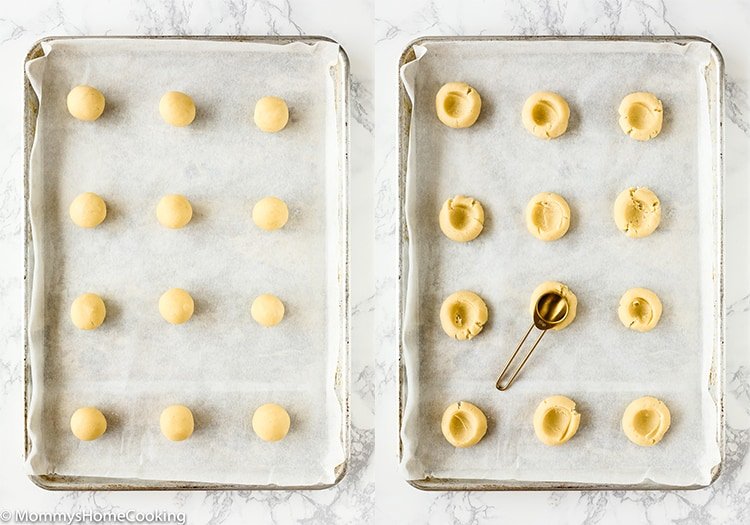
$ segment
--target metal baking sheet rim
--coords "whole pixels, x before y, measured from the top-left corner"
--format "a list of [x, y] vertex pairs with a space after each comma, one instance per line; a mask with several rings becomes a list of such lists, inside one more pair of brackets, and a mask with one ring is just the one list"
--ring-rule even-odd
[[713, 201], [718, 213], [714, 225], [717, 242], [715, 264], [718, 269], [715, 310], [720, 313], [714, 320], [715, 335], [709, 386], [717, 403], [717, 420], [716, 437], [720, 454], [719, 463], [713, 468], [711, 480], [705, 485], [665, 485], [648, 480], [635, 484], [571, 483], [552, 481], [525, 482], [510, 480], [427, 478], [406, 481], [415, 488], [426, 491], [532, 491], [555, 490], [694, 490], [704, 488], [714, 483], [721, 473], [725, 457], [725, 409], [724, 405], [725, 371], [724, 349], [725, 333], [725, 319], [724, 288], [725, 284], [724, 247], [723, 185], [724, 169], [723, 155], [724, 137], [724, 59], [719, 49], [711, 40], [698, 36], [617, 36], [464, 36], [460, 37], [444, 36], [420, 37], [407, 44], [399, 59], [398, 68], [399, 105], [398, 114], [398, 136], [399, 244], [399, 321], [398, 325], [399, 395], [398, 419], [399, 437], [399, 461], [403, 460], [403, 444], [401, 433], [406, 396], [406, 372], [403, 353], [404, 312], [408, 269], [408, 231], [406, 225], [405, 202], [406, 174], [411, 113], [411, 104], [400, 76], [401, 67], [415, 59], [413, 46], [433, 42], [547, 41], [654, 42], [684, 44], [695, 42], [710, 43], [713, 60], [716, 66], [716, 83], [710, 85], [715, 91], [716, 107], [709, 108], [714, 114], [717, 126], [713, 143], [714, 192]]
[[[69, 40], [83, 38], [106, 38], [166, 40], [171, 39], [250, 42], [282, 45], [294, 42], [313, 44], [317, 42], [331, 42], [339, 45], [338, 74], [336, 94], [342, 109], [338, 113], [341, 124], [338, 137], [340, 182], [338, 199], [343, 238], [339, 240], [341, 258], [339, 262], [343, 269], [341, 299], [343, 315], [342, 322], [342, 335], [335, 378], [336, 392], [341, 405], [342, 415], [341, 439], [344, 450], [344, 461], [334, 468], [335, 477], [332, 483], [296, 486], [286, 485], [254, 485], [109, 478], [96, 477], [28, 474], [29, 479], [38, 486], [47, 490], [94, 490], [117, 491], [162, 490], [320, 490], [330, 488], [340, 483], [348, 471], [350, 454], [350, 435], [351, 421], [349, 399], [350, 389], [350, 274], [348, 189], [349, 181], [349, 136], [350, 65], [348, 56], [344, 48], [333, 39], [323, 36], [249, 36], [243, 35], [211, 36], [162, 36], [124, 35], [120, 36], [51, 36], [43, 38], [34, 43], [24, 59], [24, 66], [30, 60], [43, 56], [42, 43], [54, 40]], [[28, 430], [28, 412], [32, 386], [29, 355], [28, 328], [31, 282], [33, 263], [33, 249], [29, 211], [29, 161], [35, 133], [39, 102], [24, 71], [24, 258], [24, 458], [28, 459], [31, 449], [31, 442]]]

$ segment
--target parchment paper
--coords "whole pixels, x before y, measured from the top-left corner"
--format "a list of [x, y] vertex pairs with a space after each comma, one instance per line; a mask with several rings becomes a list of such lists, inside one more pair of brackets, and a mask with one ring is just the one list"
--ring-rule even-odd
[[[709, 44], [570, 42], [480, 42], [429, 42], [415, 49], [418, 59], [402, 67], [402, 77], [413, 104], [408, 156], [406, 211], [409, 239], [409, 259], [404, 338], [407, 391], [402, 433], [402, 470], [407, 479], [438, 478], [609, 483], [707, 484], [720, 457], [717, 441], [717, 405], [709, 389], [717, 312], [717, 258], [715, 174], [712, 170], [712, 145], [706, 68], [711, 60]], [[546, 279], [567, 283], [578, 297], [578, 314], [571, 327], [547, 334], [515, 384], [504, 394], [494, 388], [499, 372], [532, 320], [528, 310], [531, 291]], [[617, 193], [631, 186], [650, 186], [661, 199], [663, 212], [660, 228], [648, 238], [630, 239], [616, 229], [611, 213]], [[647, 394], [663, 399], [672, 413], [672, 426], [660, 445], [645, 449], [628, 442], [619, 424], [629, 402]], [[470, 341], [451, 340], [440, 328], [439, 310], [444, 297], [460, 289], [474, 290], [487, 302], [491, 316], [483, 332]], [[532, 414], [541, 400], [558, 393], [575, 399], [583, 418], [577, 435], [562, 447], [547, 447], [535, 439]], [[570, 130], [558, 140], [543, 141], [526, 132], [521, 122], [521, 108], [527, 96], [538, 90], [557, 91], [571, 106]], [[665, 119], [661, 136], [644, 144], [631, 139], [619, 129], [617, 111], [621, 98], [633, 91], [654, 91], [664, 103]], [[571, 205], [571, 230], [559, 241], [544, 243], [526, 232], [523, 210], [531, 197], [542, 190], [561, 193]], [[434, 98], [441, 84], [455, 80], [466, 81], [482, 95], [482, 112], [475, 126], [462, 130], [448, 129], [435, 117]], [[458, 193], [475, 197], [483, 203], [487, 220], [481, 236], [467, 244], [451, 242], [441, 233], [437, 219], [442, 202]], [[490, 423], [486, 437], [474, 448], [453, 449], [440, 434], [442, 410], [457, 400], [471, 401], [484, 410]], [[630, 287], [649, 287], [661, 297], [665, 311], [655, 331], [641, 334], [624, 328], [616, 315], [620, 296]]]
[[[339, 164], [340, 100], [336, 101], [334, 68], [339, 58], [339, 46], [329, 42], [274, 44], [178, 40], [88, 39], [45, 43], [46, 56], [28, 63], [28, 74], [41, 101], [31, 164], [30, 204], [35, 258], [29, 331], [33, 387], [28, 426], [33, 448], [27, 462], [32, 473], [251, 484], [308, 485], [333, 482], [334, 468], [346, 459], [342, 442], [342, 410], [334, 385], [342, 336], [342, 275], [341, 173]], [[254, 435], [250, 422], [254, 409], [269, 401], [286, 406], [292, 421], [290, 434], [280, 443], [265, 443]], [[80, 122], [68, 115], [65, 99], [70, 88], [86, 82], [106, 94], [106, 112], [94, 123]], [[264, 134], [251, 121], [256, 99], [269, 94], [284, 97], [290, 106], [291, 122], [282, 133]], [[168, 90], [183, 90], [195, 99], [198, 117], [189, 128], [173, 128], [162, 121], [157, 110], [160, 97]], [[75, 297], [87, 291], [102, 295], [107, 307], [107, 319], [99, 329], [85, 333], [72, 326], [68, 312]], [[94, 230], [78, 229], [68, 217], [68, 205], [84, 190], [99, 193], [108, 204], [107, 220]], [[189, 440], [174, 444], [160, 435], [159, 416], [164, 407], [179, 402], [192, 408], [197, 429]], [[182, 230], [168, 230], [157, 223], [154, 209], [162, 194], [184, 193], [194, 205], [194, 219]], [[185, 325], [171, 326], [158, 315], [158, 297], [170, 287], [183, 287], [195, 297], [195, 316]], [[107, 416], [108, 430], [100, 440], [80, 443], [70, 432], [68, 420], [76, 407], [97, 405]], [[291, 215], [284, 229], [269, 233], [255, 227], [250, 217], [253, 204], [268, 194], [285, 199]], [[277, 294], [287, 307], [283, 323], [270, 329], [258, 326], [249, 315], [252, 299], [265, 292]]]

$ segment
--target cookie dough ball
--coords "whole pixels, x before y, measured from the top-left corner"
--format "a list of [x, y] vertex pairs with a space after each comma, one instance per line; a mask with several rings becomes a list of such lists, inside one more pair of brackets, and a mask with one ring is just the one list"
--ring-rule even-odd
[[652, 446], [660, 442], [670, 427], [671, 421], [670, 411], [663, 402], [653, 397], [647, 396], [635, 400], [629, 404], [624, 413], [622, 420], [623, 431], [630, 441], [640, 446]]
[[533, 422], [535, 433], [538, 439], [543, 443], [551, 446], [560, 445], [566, 442], [576, 434], [580, 423], [580, 414], [575, 410], [576, 405], [574, 401], [565, 396], [557, 395], [544, 399], [538, 406], [534, 413]]
[[254, 320], [259, 324], [266, 327], [274, 326], [281, 322], [284, 316], [285, 310], [284, 305], [279, 298], [271, 294], [264, 294], [257, 297], [253, 302], [251, 308], [251, 314]]
[[92, 330], [97, 328], [104, 322], [106, 315], [106, 310], [104, 302], [100, 296], [92, 293], [85, 293], [74, 300], [71, 307], [71, 319], [75, 326], [83, 330]]
[[471, 86], [463, 82], [449, 82], [441, 87], [436, 96], [436, 109], [437, 115], [440, 121], [447, 126], [453, 128], [466, 128], [472, 126], [478, 118], [481, 110], [481, 98], [479, 93]]
[[86, 441], [96, 440], [104, 434], [107, 428], [107, 422], [105, 417], [101, 411], [94, 407], [83, 407], [76, 410], [71, 417], [70, 422], [70, 427], [72, 432], [79, 440]]
[[568, 302], [568, 313], [565, 319], [558, 324], [552, 327], [553, 330], [562, 330], [571, 324], [575, 318], [577, 309], [577, 298], [573, 292], [565, 285], [559, 282], [550, 281], [540, 284], [532, 293], [530, 303], [530, 312], [532, 316], [534, 315], [536, 304], [543, 295], [552, 292], [559, 294]]
[[156, 212], [158, 221], [165, 227], [173, 229], [178, 229], [183, 227], [189, 223], [192, 217], [193, 210], [189, 201], [184, 195], [165, 195], [158, 203]]
[[643, 288], [634, 288], [627, 291], [620, 299], [618, 310], [618, 315], [623, 325], [633, 330], [640, 332], [646, 332], [651, 330], [658, 324], [662, 311], [662, 303], [656, 294], [651, 290]]
[[190, 409], [183, 405], [171, 405], [164, 409], [160, 416], [160, 426], [162, 434], [168, 439], [172, 441], [182, 441], [188, 439], [192, 434], [194, 430], [194, 420], [193, 415]]
[[165, 122], [173, 126], [180, 127], [184, 127], [190, 125], [194, 120], [196, 113], [196, 107], [192, 98], [188, 95], [184, 93], [176, 91], [169, 91], [162, 96], [159, 103], [159, 111], [162, 118]]
[[452, 199], [448, 199], [442, 206], [439, 217], [439, 222], [442, 232], [450, 239], [459, 242], [467, 242], [476, 238], [481, 232], [483, 228], [484, 218], [484, 211], [480, 202], [475, 199], [461, 195], [457, 195]]
[[259, 129], [265, 132], [274, 133], [280, 131], [286, 127], [289, 119], [289, 112], [288, 107], [284, 99], [273, 96], [265, 96], [258, 100], [255, 106], [254, 115], [254, 119], [255, 123]]
[[487, 420], [485, 414], [476, 406], [471, 403], [464, 401], [459, 401], [448, 406], [443, 414], [441, 422], [441, 430], [446, 440], [455, 447], [460, 448], [467, 448], [477, 444], [484, 436], [487, 430]]
[[624, 133], [628, 135], [632, 138], [641, 141], [645, 141], [655, 137], [660, 133], [663, 121], [663, 108], [662, 103], [654, 94], [646, 92], [636, 92], [630, 94], [623, 98], [618, 110], [619, 114], [619, 124]]
[[67, 97], [67, 107], [70, 114], [78, 120], [87, 121], [95, 121], [101, 116], [105, 108], [105, 99], [102, 93], [94, 87], [86, 85], [80, 85], [73, 88], [69, 93]]
[[270, 442], [280, 441], [288, 434], [290, 427], [290, 417], [286, 410], [280, 405], [272, 403], [268, 403], [261, 406], [256, 409], [252, 417], [252, 427], [254, 431], [262, 440]]
[[468, 340], [481, 332], [488, 319], [488, 308], [480, 296], [473, 292], [464, 290], [456, 292], [447, 297], [442, 304], [440, 312], [440, 319], [442, 327], [447, 335], [458, 340]]
[[103, 222], [106, 217], [107, 212], [106, 203], [99, 195], [90, 192], [86, 192], [79, 195], [74, 199], [69, 208], [69, 214], [73, 222], [80, 227], [85, 228], [94, 228]]
[[624, 232], [628, 237], [635, 238], [645, 237], [654, 232], [659, 225], [661, 216], [661, 208], [659, 199], [651, 190], [645, 187], [631, 187], [618, 195], [614, 205], [613, 215], [617, 228]]
[[270, 231], [282, 228], [288, 222], [288, 207], [284, 201], [272, 196], [264, 198], [257, 202], [253, 208], [252, 215], [254, 223], [263, 230]]
[[544, 139], [556, 138], [563, 134], [567, 129], [570, 114], [570, 110], [566, 100], [557, 93], [544, 91], [533, 93], [525, 102], [522, 111], [522, 120], [525, 127], [528, 131], [537, 137]]
[[539, 193], [530, 200], [526, 208], [525, 215], [526, 223], [528, 231], [537, 238], [544, 241], [551, 241], [556, 240], [564, 236], [567, 232], [569, 228], [571, 214], [569, 205], [563, 197], [555, 193]]
[[163, 318], [171, 324], [182, 324], [188, 321], [192, 316], [194, 312], [194, 301], [188, 292], [182, 289], [177, 288], [173, 288], [166, 291], [159, 299], [159, 310]]

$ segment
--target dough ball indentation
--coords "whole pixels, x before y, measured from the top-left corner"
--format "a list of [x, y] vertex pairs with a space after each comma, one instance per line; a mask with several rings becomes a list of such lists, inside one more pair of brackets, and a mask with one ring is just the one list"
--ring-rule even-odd
[[193, 212], [192, 207], [188, 199], [182, 195], [166, 195], [159, 200], [156, 211], [158, 221], [164, 226], [171, 229], [178, 229], [187, 225], [192, 218]]
[[463, 82], [449, 82], [441, 87], [436, 96], [435, 102], [437, 115], [440, 121], [447, 126], [453, 128], [466, 128], [472, 126], [478, 118], [481, 111], [481, 98], [478, 92], [471, 86]]
[[444, 412], [441, 421], [441, 430], [446, 440], [452, 445], [457, 448], [466, 448], [475, 445], [485, 436], [487, 429], [487, 420], [485, 414], [474, 404], [464, 401], [459, 401], [448, 406]]
[[643, 288], [633, 288], [625, 292], [620, 300], [618, 308], [618, 315], [623, 325], [633, 330], [640, 332], [646, 332], [655, 328], [659, 321], [662, 313], [663, 307], [659, 298], [653, 291]]
[[488, 319], [488, 308], [480, 296], [473, 292], [464, 290], [453, 293], [443, 301], [440, 312], [441, 326], [447, 335], [458, 340], [468, 340], [480, 333]]
[[461, 195], [457, 195], [452, 199], [446, 200], [441, 209], [439, 216], [439, 223], [442, 231], [448, 238], [457, 242], [467, 242], [473, 240], [482, 232], [485, 218], [483, 207], [480, 202], [473, 198]]
[[667, 406], [660, 400], [650, 396], [646, 396], [632, 401], [625, 410], [622, 420], [622, 429], [630, 441], [640, 446], [652, 446], [660, 442], [670, 427], [671, 421], [671, 415]]
[[192, 316], [194, 312], [194, 301], [190, 294], [185, 290], [178, 288], [172, 288], [163, 293], [159, 300], [159, 309], [160, 313], [165, 320], [172, 324], [182, 324], [188, 321]]
[[262, 294], [253, 301], [251, 308], [251, 314], [254, 320], [259, 324], [265, 327], [271, 327], [280, 323], [284, 317], [285, 309], [283, 302], [277, 297], [271, 294]]
[[628, 237], [635, 238], [645, 237], [653, 233], [660, 224], [661, 214], [661, 204], [654, 192], [645, 187], [631, 187], [619, 194], [614, 203], [613, 214], [617, 228], [624, 232]]
[[272, 231], [282, 228], [287, 223], [289, 214], [287, 204], [282, 200], [276, 197], [269, 196], [262, 199], [255, 204], [252, 211], [252, 217], [255, 224], [260, 228], [267, 231]]
[[159, 111], [162, 118], [166, 123], [176, 127], [184, 127], [189, 125], [194, 121], [196, 114], [196, 107], [192, 98], [187, 94], [177, 91], [169, 91], [162, 96], [159, 103]]
[[106, 432], [107, 424], [106, 418], [100, 410], [94, 407], [83, 407], [77, 409], [72, 415], [70, 421], [70, 428], [75, 437], [83, 441], [90, 441], [98, 439]]
[[67, 96], [67, 107], [70, 114], [77, 119], [83, 121], [95, 121], [102, 115], [105, 108], [105, 98], [101, 92], [92, 86], [84, 85], [78, 85], [71, 90]]
[[538, 138], [547, 139], [557, 138], [566, 132], [570, 115], [570, 109], [566, 100], [557, 93], [546, 91], [542, 91], [531, 94], [525, 102], [522, 111], [522, 121], [526, 130]]
[[93, 228], [99, 225], [105, 220], [107, 213], [107, 209], [105, 201], [97, 194], [90, 192], [86, 192], [77, 196], [72, 202], [69, 208], [69, 214], [73, 222], [78, 226], [84, 228]]
[[92, 330], [97, 328], [104, 322], [106, 315], [106, 309], [105, 304], [101, 297], [92, 293], [85, 293], [76, 298], [73, 302], [71, 308], [71, 318], [74, 325], [82, 330]]
[[567, 301], [568, 307], [568, 312], [565, 319], [551, 328], [553, 330], [562, 330], [571, 324], [575, 319], [577, 311], [577, 296], [571, 291], [569, 287], [562, 283], [553, 281], [548, 281], [542, 283], [534, 289], [531, 295], [529, 311], [533, 317], [537, 303], [542, 296], [548, 293], [553, 292], [561, 296]]
[[576, 405], [574, 401], [564, 396], [557, 395], [546, 398], [539, 404], [534, 414], [534, 427], [537, 438], [543, 443], [551, 446], [563, 444], [573, 437], [579, 428], [581, 414], [576, 411]]
[[663, 120], [663, 108], [662, 103], [654, 94], [646, 92], [635, 92], [624, 97], [618, 109], [619, 117], [619, 124], [624, 133], [637, 140], [641, 141], [645, 141], [655, 137], [659, 134], [662, 128]]
[[289, 432], [291, 421], [288, 412], [280, 405], [273, 403], [267, 403], [257, 408], [253, 414], [252, 419], [252, 427], [257, 436], [263, 440], [269, 442], [281, 441]]
[[289, 112], [288, 107], [284, 99], [273, 96], [264, 96], [256, 102], [254, 113], [254, 121], [258, 128], [263, 131], [269, 133], [274, 133], [280, 131], [286, 127], [289, 119]]
[[168, 439], [172, 441], [183, 441], [189, 438], [194, 432], [194, 418], [191, 410], [187, 407], [183, 405], [172, 405], [165, 408], [160, 415], [160, 428], [163, 435]]
[[538, 239], [546, 241], [551, 241], [559, 239], [565, 235], [569, 229], [571, 213], [570, 208], [566, 200], [561, 196], [555, 193], [546, 192], [535, 195], [528, 203], [526, 209], [526, 223], [528, 231]]

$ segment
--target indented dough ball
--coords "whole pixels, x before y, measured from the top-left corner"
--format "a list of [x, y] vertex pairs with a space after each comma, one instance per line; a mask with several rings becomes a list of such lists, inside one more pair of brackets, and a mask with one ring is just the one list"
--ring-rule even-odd
[[268, 196], [257, 202], [253, 208], [252, 215], [254, 223], [262, 229], [270, 231], [282, 228], [288, 222], [288, 207], [284, 201], [272, 196]]
[[644, 447], [652, 446], [660, 442], [670, 427], [671, 421], [671, 415], [667, 406], [659, 399], [649, 396], [645, 396], [632, 401], [626, 408], [621, 422], [623, 431], [631, 442]]
[[663, 104], [654, 94], [647, 92], [634, 92], [624, 97], [618, 109], [619, 117], [619, 124], [624, 133], [639, 141], [645, 141], [655, 137], [661, 132], [663, 121]]
[[73, 434], [79, 439], [83, 441], [92, 441], [102, 436], [105, 432], [107, 428], [107, 422], [105, 417], [101, 411], [94, 407], [83, 407], [76, 410], [71, 417], [70, 422], [70, 427]]
[[258, 100], [255, 106], [254, 115], [254, 120], [258, 128], [265, 132], [277, 132], [283, 129], [287, 125], [289, 117], [289, 111], [286, 102], [281, 98], [273, 96], [265, 96]]
[[263, 326], [268, 327], [274, 326], [281, 322], [284, 316], [285, 310], [284, 305], [279, 298], [271, 294], [264, 294], [257, 297], [253, 302], [251, 308], [251, 314], [254, 320]]
[[522, 121], [526, 129], [532, 134], [539, 138], [546, 139], [555, 139], [566, 132], [570, 114], [570, 110], [566, 100], [557, 93], [544, 91], [532, 93], [525, 102], [522, 111]]
[[86, 192], [79, 195], [74, 199], [69, 208], [69, 214], [74, 223], [80, 227], [85, 228], [94, 228], [103, 222], [107, 214], [106, 202], [98, 195], [90, 192]]
[[85, 293], [74, 300], [71, 307], [71, 318], [75, 326], [83, 330], [92, 330], [98, 328], [103, 322], [106, 316], [106, 310], [105, 305], [100, 296], [92, 293]]
[[621, 297], [618, 309], [618, 315], [623, 325], [633, 330], [640, 332], [646, 332], [652, 330], [659, 322], [662, 312], [663, 306], [658, 296], [651, 290], [643, 288], [632, 288], [625, 292], [625, 294]]
[[479, 117], [481, 110], [481, 98], [479, 93], [471, 86], [463, 82], [448, 82], [441, 87], [436, 96], [435, 102], [437, 115], [440, 121], [447, 126], [453, 128], [467, 128], [473, 125]]
[[487, 420], [485, 414], [474, 404], [464, 401], [459, 401], [447, 407], [443, 414], [441, 421], [441, 430], [446, 440], [452, 445], [457, 448], [467, 448], [476, 445], [485, 435], [487, 431]]
[[537, 438], [543, 443], [551, 446], [560, 445], [566, 442], [576, 434], [580, 423], [580, 414], [576, 409], [576, 403], [570, 398], [559, 395], [555, 395], [545, 399], [538, 405], [533, 417], [533, 424]]
[[532, 235], [541, 240], [546, 241], [558, 240], [566, 234], [569, 228], [571, 213], [570, 208], [566, 200], [561, 196], [555, 193], [547, 192], [536, 194], [527, 205], [525, 214], [527, 229]]
[[160, 417], [160, 426], [162, 434], [168, 439], [172, 441], [181, 441], [185, 440], [191, 436], [194, 430], [194, 420], [193, 415], [190, 409], [183, 405], [171, 405], [163, 410]]
[[169, 91], [162, 96], [159, 103], [159, 111], [164, 121], [172, 126], [183, 127], [192, 123], [196, 114], [196, 108], [193, 99], [185, 93], [174, 91]]
[[102, 93], [94, 87], [86, 85], [80, 85], [73, 88], [69, 93], [67, 97], [67, 108], [71, 115], [77, 119], [84, 121], [93, 121], [99, 118], [102, 114], [105, 108], [105, 99]]
[[159, 202], [157, 206], [157, 218], [160, 223], [167, 228], [176, 229], [182, 228], [189, 223], [192, 217], [192, 207], [188, 199], [181, 195], [165, 195]]
[[461, 195], [457, 195], [452, 199], [446, 200], [441, 209], [439, 216], [439, 224], [444, 234], [450, 239], [457, 242], [467, 242], [473, 240], [482, 232], [484, 225], [484, 209], [479, 201], [473, 198]]
[[159, 299], [159, 309], [160, 313], [165, 320], [172, 324], [181, 324], [187, 322], [192, 316], [194, 312], [194, 301], [188, 292], [182, 289], [177, 288], [173, 288], [166, 291]]
[[481, 332], [488, 319], [488, 308], [482, 298], [474, 292], [463, 290], [450, 295], [442, 302], [440, 313], [441, 326], [447, 335], [458, 340], [469, 340]]
[[290, 428], [290, 417], [286, 410], [280, 405], [272, 403], [268, 403], [261, 406], [256, 409], [252, 417], [252, 426], [254, 431], [262, 440], [272, 442], [278, 441], [284, 438], [287, 434]]

